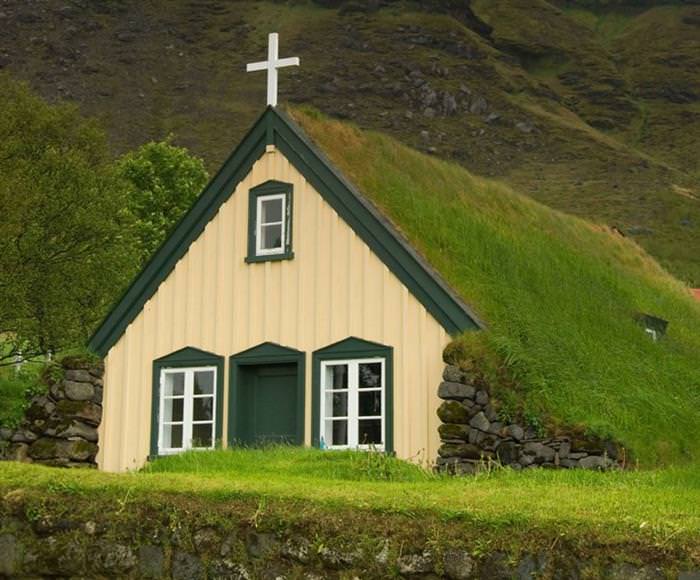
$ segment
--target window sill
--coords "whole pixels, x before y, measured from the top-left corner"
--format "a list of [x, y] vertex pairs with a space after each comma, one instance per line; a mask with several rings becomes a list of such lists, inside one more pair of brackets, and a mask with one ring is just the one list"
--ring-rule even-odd
[[281, 254], [259, 255], [250, 255], [245, 258], [245, 263], [256, 263], [272, 261], [277, 261], [290, 260], [294, 258], [294, 252], [286, 252]]

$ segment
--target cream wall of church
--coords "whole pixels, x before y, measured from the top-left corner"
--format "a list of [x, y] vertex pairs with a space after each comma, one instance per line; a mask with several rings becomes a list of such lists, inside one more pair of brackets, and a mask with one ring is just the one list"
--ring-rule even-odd
[[[269, 340], [306, 352], [305, 443], [311, 444], [311, 379], [313, 351], [352, 336], [394, 347], [394, 447], [399, 457], [434, 461], [438, 447], [437, 390], [443, 366], [442, 351], [451, 338], [442, 327], [281, 153], [271, 148], [256, 164], [154, 294], [105, 358], [104, 418], [100, 430], [99, 466], [106, 471], [120, 471], [141, 467], [149, 457], [153, 360], [190, 345], [226, 357], [224, 384], [224, 444], [227, 430], [229, 356]], [[248, 227], [248, 190], [270, 179], [293, 183], [293, 260], [246, 264]]]

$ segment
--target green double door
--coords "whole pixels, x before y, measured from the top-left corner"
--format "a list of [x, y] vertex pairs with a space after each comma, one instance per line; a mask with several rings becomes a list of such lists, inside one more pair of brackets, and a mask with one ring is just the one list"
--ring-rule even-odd
[[239, 442], [245, 445], [257, 445], [277, 443], [299, 444], [299, 411], [297, 381], [297, 364], [270, 364], [246, 366], [241, 368], [238, 401], [240, 406], [236, 414], [239, 422]]

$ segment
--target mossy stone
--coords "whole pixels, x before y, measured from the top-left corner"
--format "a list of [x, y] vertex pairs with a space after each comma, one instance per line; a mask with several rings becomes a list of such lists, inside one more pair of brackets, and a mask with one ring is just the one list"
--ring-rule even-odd
[[459, 424], [466, 424], [468, 421], [468, 412], [466, 408], [457, 401], [449, 400], [451, 401], [446, 401], [441, 404], [437, 411], [438, 416], [444, 423]]
[[452, 424], [443, 423], [438, 428], [440, 438], [444, 440], [462, 440], [466, 441], [468, 437], [469, 429], [468, 425]]

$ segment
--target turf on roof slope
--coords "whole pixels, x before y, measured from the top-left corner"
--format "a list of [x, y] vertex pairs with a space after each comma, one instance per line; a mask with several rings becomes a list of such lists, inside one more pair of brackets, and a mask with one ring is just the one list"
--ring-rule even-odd
[[[395, 223], [397, 227], [490, 326], [481, 339], [502, 355], [519, 381], [518, 398], [527, 416], [544, 417], [556, 424], [581, 425], [601, 435], [614, 436], [628, 446], [643, 466], [700, 459], [697, 432], [700, 421], [700, 305], [691, 298], [689, 291], [634, 243], [600, 226], [551, 210], [493, 181], [475, 178], [462, 168], [416, 152], [383, 135], [326, 119], [314, 111], [294, 109], [290, 114], [344, 174]], [[641, 311], [670, 320], [667, 336], [655, 344], [633, 318]]]

